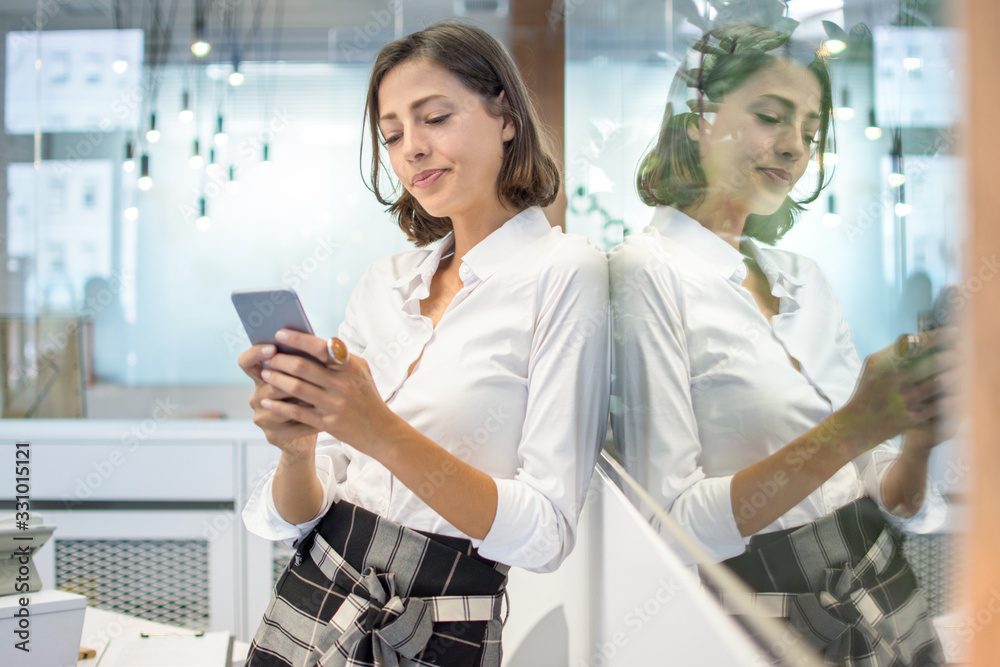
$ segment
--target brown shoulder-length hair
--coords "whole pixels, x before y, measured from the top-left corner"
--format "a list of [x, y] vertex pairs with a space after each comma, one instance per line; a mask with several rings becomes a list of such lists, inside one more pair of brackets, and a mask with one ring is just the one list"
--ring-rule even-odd
[[[506, 145], [497, 184], [497, 196], [506, 206], [521, 209], [536, 205], [545, 206], [554, 201], [560, 186], [560, 172], [551, 147], [551, 140], [542, 126], [523, 80], [510, 55], [500, 43], [486, 32], [470, 24], [452, 20], [440, 23], [387, 44], [377, 55], [370, 78], [366, 104], [366, 116], [372, 148], [369, 188], [395, 218], [399, 226], [417, 246], [425, 246], [447, 235], [452, 229], [451, 219], [430, 216], [405, 188], [395, 187], [385, 195], [379, 182], [383, 168], [382, 145], [378, 124], [379, 117], [378, 96], [380, 84], [387, 73], [399, 65], [414, 59], [423, 58], [455, 75], [467, 88], [479, 96], [490, 113], [509, 117], [514, 122], [515, 136]], [[504, 95], [503, 103], [496, 100], [502, 91]], [[362, 170], [364, 161], [362, 146]]]
[[[832, 116], [833, 106], [830, 75], [824, 54], [796, 42], [786, 44], [787, 38], [765, 28], [748, 24], [736, 24], [717, 29], [702, 39], [705, 43], [712, 34], [728, 45], [740, 44], [742, 49], [732, 49], [730, 53], [715, 52], [707, 59], [711, 66], [684, 73], [707, 112], [756, 73], [782, 59], [797, 60], [818, 78], [821, 90], [820, 110], [821, 121], [815, 148], [819, 174], [816, 189], [805, 198], [796, 202], [789, 195], [775, 212], [769, 215], [752, 214], [746, 219], [743, 235], [773, 246], [793, 226], [804, 205], [817, 199], [829, 180], [824, 157], [835, 150]], [[698, 130], [701, 113], [673, 113], [672, 104], [667, 104], [655, 146], [642, 158], [637, 172], [636, 183], [639, 197], [647, 206], [667, 205], [683, 208], [702, 202], [708, 185], [701, 163], [699, 143], [690, 136], [689, 129]], [[784, 46], [769, 54], [776, 42]], [[804, 59], [800, 54], [804, 50], [810, 56]], [[762, 44], [764, 48], [754, 48], [754, 42]]]

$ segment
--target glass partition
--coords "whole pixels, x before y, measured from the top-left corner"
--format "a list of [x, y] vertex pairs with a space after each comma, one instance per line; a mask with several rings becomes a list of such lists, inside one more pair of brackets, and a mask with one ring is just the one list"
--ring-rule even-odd
[[[703, 518], [728, 514], [714, 535], [713, 555], [690, 556], [710, 579], [717, 568], [704, 566], [730, 557], [720, 545], [729, 540], [740, 550], [728, 478], [762, 459], [746, 442], [748, 433], [771, 428], [760, 418], [796, 401], [768, 382], [749, 380], [760, 393], [733, 391], [746, 358], [765, 358], [768, 344], [780, 343], [774, 367], [760, 361], [761, 374], [794, 374], [821, 397], [818, 412], [800, 422], [774, 452], [847, 402], [865, 357], [958, 313], [971, 292], [960, 271], [965, 221], [963, 162], [957, 143], [962, 93], [954, 3], [844, 1], [734, 2], [579, 2], [567, 16], [566, 106], [568, 231], [582, 233], [611, 253], [614, 342], [611, 455], [628, 471], [618, 476], [643, 488], [631, 496], [679, 554], [692, 550], [675, 535], [678, 526], [703, 547], [713, 537]], [[807, 145], [802, 177], [790, 195], [797, 201], [814, 197], [775, 245], [755, 240], [759, 255], [740, 240], [726, 248], [723, 234], [704, 236], [709, 227], [692, 228], [642, 202], [636, 178], [650, 170], [649, 154], [660, 160], [666, 108], [700, 117], [682, 130], [692, 139], [707, 139], [696, 151], [737, 151], [709, 140], [726, 96], [704, 82], [713, 65], [750, 44], [717, 36], [704, 47], [693, 48], [707, 31], [741, 21], [762, 24], [793, 39], [774, 52], [811, 44], [805, 66], [818, 50], [830, 75], [829, 100], [816, 108], [833, 119], [824, 154]], [[961, 529], [968, 463], [956, 426], [935, 431], [923, 515], [899, 525], [907, 537], [900, 546], [913, 567], [949, 660], [962, 655], [957, 589], [955, 534]], [[789, 518], [751, 531], [762, 534], [806, 523], [875, 488], [902, 445], [898, 436], [873, 455], [859, 457], [833, 481], [789, 509]], [[698, 281], [700, 252], [716, 274], [729, 271], [729, 291], [757, 318], [747, 326], [729, 317], [714, 288]], [[751, 146], [749, 166], [726, 172], [731, 193], [755, 179], [799, 148], [777, 150], [778, 158]], [[747, 515], [757, 515], [794, 478], [766, 477], [743, 498]], [[817, 353], [825, 345], [844, 363], [841, 389], [824, 392], [824, 374], [832, 373]], [[824, 308], [837, 328], [794, 332], [814, 308]], [[705, 442], [730, 439], [739, 452], [703, 449]], [[817, 282], [829, 298], [820, 304], [804, 301]], [[696, 224], [698, 205], [674, 206]], [[724, 139], [741, 147], [748, 134], [732, 131]], [[814, 516], [798, 512], [820, 495]], [[756, 273], [764, 282], [761, 290], [744, 281]], [[661, 256], [647, 250], [649, 242], [667, 247]], [[816, 118], [804, 131], [819, 138]], [[673, 153], [672, 173], [685, 158]], [[755, 292], [773, 298], [759, 304]], [[786, 123], [796, 132], [794, 113]], [[687, 410], [690, 422], [675, 415]]]
[[[373, 54], [389, 40], [454, 15], [473, 20], [505, 40], [509, 18], [509, 4], [372, 2], [320, 7], [312, 3], [156, 2], [115, 3], [115, 11], [28, 0], [0, 8], [3, 35], [4, 121], [0, 168], [8, 195], [3, 212], [0, 311], [16, 317], [82, 317], [87, 416], [127, 418], [148, 414], [153, 399], [169, 394], [187, 417], [248, 417], [248, 384], [235, 359], [250, 344], [228, 297], [233, 290], [284, 286], [297, 290], [315, 331], [335, 332], [360, 273], [375, 259], [410, 247], [363, 183], [362, 122], [368, 72]], [[46, 348], [54, 359], [63, 348], [57, 335]]]

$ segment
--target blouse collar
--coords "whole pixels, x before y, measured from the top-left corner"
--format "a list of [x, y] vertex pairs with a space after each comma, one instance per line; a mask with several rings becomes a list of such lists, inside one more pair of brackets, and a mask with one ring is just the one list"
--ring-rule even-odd
[[[472, 280], [485, 281], [519, 249], [550, 232], [552, 228], [541, 209], [536, 206], [525, 209], [511, 218], [466, 253], [459, 271], [461, 279], [467, 284]], [[406, 272], [389, 286], [397, 289], [409, 286], [414, 290], [419, 284], [428, 286], [441, 261], [454, 253], [454, 236], [452, 231], [427, 256], [412, 269]], [[421, 278], [418, 284], [417, 277]]]

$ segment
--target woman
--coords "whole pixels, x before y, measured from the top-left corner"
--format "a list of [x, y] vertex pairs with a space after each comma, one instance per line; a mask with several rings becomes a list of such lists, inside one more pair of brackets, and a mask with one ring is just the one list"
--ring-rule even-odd
[[[651, 225], [610, 253], [614, 321], [612, 428], [626, 466], [715, 559], [725, 562], [761, 594], [775, 615], [786, 617], [834, 663], [870, 658], [875, 665], [934, 664], [941, 655], [924, 599], [901, 552], [899, 532], [882, 515], [926, 529], [941, 521], [942, 500], [926, 488], [928, 455], [938, 441], [939, 373], [947, 357], [930, 351], [940, 343], [937, 332], [902, 339], [906, 348], [887, 348], [860, 362], [834, 294], [819, 268], [807, 258], [759, 245], [772, 244], [790, 227], [800, 206], [789, 197], [813, 155], [819, 164], [818, 184], [806, 201], [815, 199], [824, 184], [823, 158], [832, 129], [830, 80], [822, 54], [810, 49], [803, 59], [783, 34], [746, 23], [715, 28], [695, 45], [700, 60], [681, 76], [692, 91], [691, 113], [667, 114], [657, 143], [640, 165], [637, 182], [642, 200], [657, 207]], [[884, 441], [903, 434], [902, 452]]]
[[[255, 381], [254, 420], [282, 452], [276, 471], [259, 485], [243, 510], [246, 524], [258, 536], [297, 543], [297, 553], [280, 580], [251, 649], [249, 665], [388, 664], [499, 665], [501, 601], [509, 565], [542, 572], [556, 568], [572, 549], [576, 522], [606, 427], [609, 350], [608, 330], [581, 337], [577, 326], [609, 307], [605, 256], [584, 240], [551, 228], [539, 207], [554, 200], [560, 179], [524, 85], [509, 55], [490, 35], [469, 25], [447, 22], [392, 42], [378, 54], [371, 76], [366, 110], [373, 147], [371, 187], [419, 249], [386, 258], [371, 265], [352, 295], [337, 340], [284, 331], [281, 341], [314, 356], [315, 362], [256, 345], [241, 355], [240, 365]], [[395, 197], [383, 195], [384, 154], [402, 188]]]

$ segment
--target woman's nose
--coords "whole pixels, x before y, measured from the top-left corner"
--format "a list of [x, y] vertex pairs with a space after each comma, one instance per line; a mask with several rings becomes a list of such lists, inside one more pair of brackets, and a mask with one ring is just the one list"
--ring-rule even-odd
[[802, 134], [801, 128], [797, 128], [793, 126], [789, 125], [780, 133], [777, 146], [777, 150], [783, 157], [793, 160], [797, 160], [807, 155], [808, 152], [806, 148], [805, 143], [801, 138]]
[[404, 157], [408, 160], [415, 160], [426, 156], [429, 151], [425, 135], [419, 129], [415, 128], [409, 131], [404, 133], [403, 140]]

